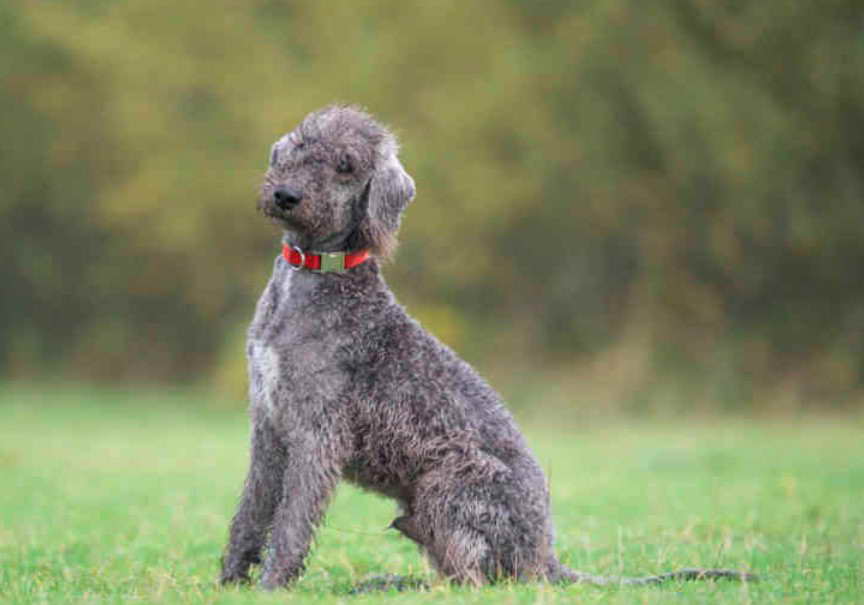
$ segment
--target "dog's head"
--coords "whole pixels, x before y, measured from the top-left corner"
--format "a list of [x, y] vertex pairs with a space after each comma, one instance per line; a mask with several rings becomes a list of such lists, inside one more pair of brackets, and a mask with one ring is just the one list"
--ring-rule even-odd
[[397, 155], [398, 147], [394, 136], [365, 112], [351, 106], [331, 106], [307, 115], [296, 129], [279, 139], [272, 147], [269, 164], [258, 204], [260, 210], [290, 233], [294, 242], [307, 250], [350, 250], [369, 249], [374, 255], [387, 256], [393, 251], [401, 213], [414, 196], [414, 182], [401, 165]]

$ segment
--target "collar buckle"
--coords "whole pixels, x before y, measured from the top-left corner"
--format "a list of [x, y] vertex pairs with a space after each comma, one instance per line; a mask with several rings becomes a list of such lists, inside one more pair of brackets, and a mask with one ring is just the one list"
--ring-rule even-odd
[[320, 254], [320, 267], [315, 271], [322, 273], [343, 273], [346, 271], [345, 266], [345, 252], [324, 252]]

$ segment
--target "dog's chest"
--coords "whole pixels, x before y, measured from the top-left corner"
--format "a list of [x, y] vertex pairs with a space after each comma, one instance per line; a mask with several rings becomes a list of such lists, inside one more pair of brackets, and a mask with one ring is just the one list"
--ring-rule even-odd
[[280, 380], [280, 360], [278, 352], [275, 348], [260, 340], [250, 339], [247, 350], [248, 358], [250, 389], [250, 400], [252, 405], [261, 408], [269, 417], [274, 411], [277, 398]]
[[251, 405], [270, 416], [292, 414], [292, 409], [319, 406], [338, 396], [345, 383], [344, 373], [340, 369], [340, 344], [326, 324], [327, 314], [308, 302], [311, 297], [309, 287], [289, 271], [277, 270], [258, 303], [254, 320], [250, 327], [247, 348], [249, 370]]

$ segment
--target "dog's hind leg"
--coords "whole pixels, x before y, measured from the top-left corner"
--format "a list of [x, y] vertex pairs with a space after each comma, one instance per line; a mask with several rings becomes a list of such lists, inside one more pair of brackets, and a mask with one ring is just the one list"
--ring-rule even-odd
[[502, 581], [521, 581], [545, 578], [545, 540], [542, 523], [527, 524], [522, 505], [514, 508], [502, 504], [500, 486], [467, 477], [464, 483], [436, 484], [416, 499], [416, 507], [411, 517], [397, 519], [394, 525], [410, 538], [420, 543], [431, 562], [441, 576], [457, 584], [480, 585]]

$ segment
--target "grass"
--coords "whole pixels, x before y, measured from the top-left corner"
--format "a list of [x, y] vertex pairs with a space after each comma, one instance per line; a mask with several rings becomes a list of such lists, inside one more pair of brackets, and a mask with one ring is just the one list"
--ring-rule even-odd
[[732, 603], [864, 603], [864, 423], [861, 419], [755, 422], [732, 420], [695, 423], [614, 423], [528, 431], [529, 438], [550, 476], [560, 556], [573, 567], [595, 573], [636, 575], [688, 566], [719, 566], [749, 569], [764, 577], [758, 584], [692, 583], [640, 588], [575, 586], [510, 585], [471, 590], [438, 584], [429, 592], [347, 595], [348, 588], [368, 574], [388, 572], [432, 577], [414, 547], [385, 528], [395, 513], [390, 503], [345, 486], [339, 490], [301, 581], [288, 593], [265, 593], [252, 589], [219, 589], [214, 583], [227, 526], [245, 470], [247, 427], [243, 411], [208, 407], [199, 395], [167, 392], [137, 394], [79, 390], [39, 390], [0, 386], [0, 603], [274, 603], [278, 602], [355, 603], [390, 601], [405, 603], [705, 602]]

